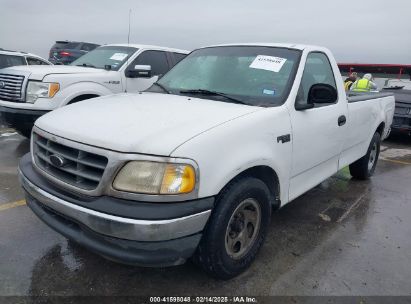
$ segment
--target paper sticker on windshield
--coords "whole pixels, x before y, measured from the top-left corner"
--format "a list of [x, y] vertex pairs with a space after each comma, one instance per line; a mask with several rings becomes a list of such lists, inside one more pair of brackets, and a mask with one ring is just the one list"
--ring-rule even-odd
[[119, 61], [123, 61], [128, 55], [129, 54], [123, 53], [114, 53], [110, 58], [110, 59]]
[[283, 58], [270, 56], [262, 55], [258, 55], [250, 65], [249, 68], [261, 69], [274, 72], [279, 72], [286, 61], [287, 59]]
[[275, 90], [267, 89], [263, 89], [262, 93], [266, 95], [275, 95]]

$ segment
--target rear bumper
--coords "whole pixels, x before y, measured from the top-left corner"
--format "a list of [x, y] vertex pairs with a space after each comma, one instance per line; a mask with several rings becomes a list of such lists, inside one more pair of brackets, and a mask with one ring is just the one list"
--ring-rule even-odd
[[394, 133], [400, 133], [398, 132], [404, 133], [411, 134], [411, 116], [401, 115], [394, 115], [393, 124], [392, 122], [391, 128]]
[[[30, 179], [24, 174], [28, 169], [26, 156], [24, 157], [20, 165], [19, 175], [22, 186], [26, 193], [27, 204], [37, 216], [54, 230], [94, 252], [112, 260], [122, 263], [144, 266], [168, 266], [181, 264], [193, 254], [199, 244], [203, 230], [211, 213], [211, 209], [205, 210], [191, 214], [178, 217], [163, 219], [137, 219], [105, 213], [86, 208], [78, 204], [73, 203], [73, 197], [70, 201], [46, 191], [35, 184], [33, 172], [26, 172]], [[155, 208], [162, 209], [162, 204], [152, 203]], [[139, 202], [130, 201], [127, 203], [135, 205], [139, 209]]]
[[50, 111], [34, 110], [22, 109], [6, 107], [4, 106], [0, 106], [0, 114], [5, 124], [9, 127], [14, 128], [19, 130], [22, 129], [31, 129], [33, 126], [35, 121], [41, 116], [49, 112]]

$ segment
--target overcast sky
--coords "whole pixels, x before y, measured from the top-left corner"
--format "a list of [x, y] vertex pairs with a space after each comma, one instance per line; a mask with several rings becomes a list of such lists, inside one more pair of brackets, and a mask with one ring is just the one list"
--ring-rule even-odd
[[331, 49], [339, 62], [383, 63], [398, 63], [411, 64], [411, 0], [363, 0], [359, 1], [291, 0], [272, 1], [258, 0], [249, 1], [237, 0], [110, 0], [38, 0], [34, 1], [20, 0], [0, 0], [0, 47], [31, 52], [47, 58], [50, 48], [55, 40], [76, 40], [100, 43], [127, 43], [128, 21], [128, 11], [132, 8], [131, 35], [131, 42], [176, 47], [190, 50], [205, 45], [236, 42], [291, 42], [321, 45]]

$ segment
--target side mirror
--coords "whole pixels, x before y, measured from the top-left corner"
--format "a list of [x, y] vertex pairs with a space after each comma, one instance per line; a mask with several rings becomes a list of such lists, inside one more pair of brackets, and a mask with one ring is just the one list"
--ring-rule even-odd
[[336, 89], [332, 86], [328, 84], [324, 84], [318, 83], [320, 84], [316, 84], [312, 85], [309, 91], [308, 96], [308, 104], [321, 104], [334, 103], [336, 102], [338, 98], [338, 94]]
[[151, 66], [149, 65], [135, 65], [134, 68], [129, 68], [131, 69], [126, 70], [125, 76], [129, 78], [151, 78]]

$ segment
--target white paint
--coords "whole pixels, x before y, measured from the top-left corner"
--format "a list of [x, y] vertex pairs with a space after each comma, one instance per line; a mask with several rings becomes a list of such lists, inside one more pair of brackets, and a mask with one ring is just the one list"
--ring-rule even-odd
[[[201, 132], [239, 116], [262, 109], [257, 107], [251, 107], [174, 95], [154, 93], [143, 93], [141, 94], [122, 94], [107, 96], [81, 102], [59, 109], [41, 117], [36, 121], [36, 126], [51, 133], [66, 138], [79, 141], [91, 145], [124, 152], [131, 152], [162, 155], [167, 155], [180, 144]], [[71, 120], [75, 112], [75, 123]]]
[[360, 196], [344, 213], [336, 222], [339, 223], [341, 222], [350, 215], [350, 213], [357, 209], [360, 204], [365, 196], [368, 194], [368, 189], [366, 192], [361, 195]]
[[[36, 125], [40, 128], [53, 134], [83, 143], [117, 151], [193, 159], [199, 165], [199, 197], [215, 196], [233, 178], [243, 171], [255, 166], [267, 166], [277, 173], [280, 184], [280, 196], [282, 204], [286, 203], [310, 189], [336, 172], [343, 164], [354, 161], [363, 156], [378, 125], [382, 122], [391, 125], [394, 105], [394, 97], [387, 97], [348, 104], [338, 67], [330, 51], [325, 48], [299, 45], [295, 47], [302, 50], [301, 61], [289, 97], [283, 106], [269, 108], [248, 106], [203, 99], [191, 98], [169, 94], [150, 93], [109, 96], [72, 105], [46, 115], [37, 120]], [[339, 97], [338, 104], [296, 112], [294, 105], [308, 53], [313, 51], [324, 52], [329, 58], [335, 75]], [[290, 133], [291, 141], [286, 143], [278, 142], [277, 137]], [[348, 118], [345, 126], [339, 127], [337, 122], [340, 115], [344, 115]]]
[[324, 180], [324, 176], [330, 176], [337, 172], [339, 157], [346, 134], [347, 126], [338, 126], [337, 122], [340, 115], [347, 115], [347, 109], [345, 100], [341, 98], [337, 104], [322, 107], [304, 111], [298, 111], [294, 109], [290, 109], [291, 120], [293, 127], [293, 160], [291, 169], [290, 192], [291, 199], [295, 198]]
[[[48, 82], [56, 82], [60, 84], [60, 89], [53, 98], [38, 98], [35, 103], [15, 102], [0, 100], [0, 106], [16, 109], [38, 110], [49, 111], [59, 108], [66, 105], [74, 98], [81, 95], [91, 94], [101, 96], [124, 92], [136, 92], [144, 90], [151, 86], [158, 78], [157, 76], [149, 78], [129, 78], [125, 77], [125, 71], [142, 52], [152, 50], [183, 53], [188, 55], [188, 51], [184, 50], [149, 45], [131, 44], [111, 44], [106, 46], [134, 47], [138, 49], [123, 65], [118, 71], [84, 67], [59, 65], [51, 66], [19, 66], [3, 69], [1, 73], [16, 75], [23, 75], [30, 80]], [[117, 53], [111, 56], [123, 61], [126, 58], [124, 53]]]

